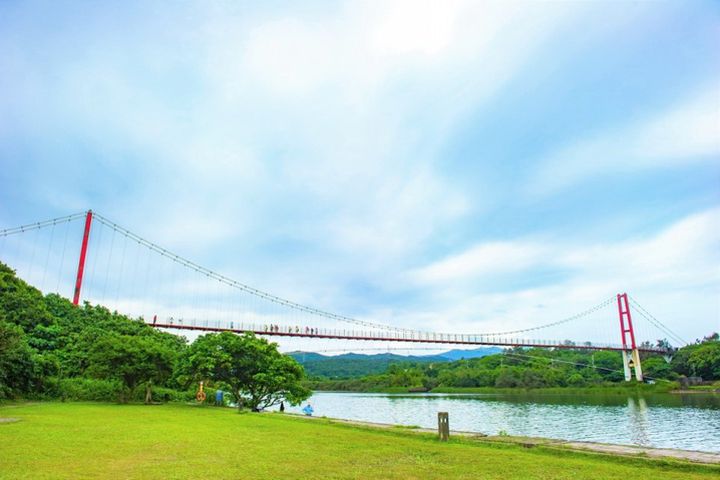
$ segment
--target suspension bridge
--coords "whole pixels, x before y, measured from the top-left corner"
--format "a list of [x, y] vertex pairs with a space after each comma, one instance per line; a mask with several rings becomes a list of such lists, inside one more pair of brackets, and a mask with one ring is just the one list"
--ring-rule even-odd
[[[46, 293], [70, 293], [74, 304], [79, 305], [82, 300], [107, 307], [139, 319], [156, 328], [180, 331], [253, 333], [257, 335], [335, 341], [393, 342], [406, 345], [435, 344], [474, 346], [527, 347], [618, 351], [622, 355], [626, 380], [643, 380], [640, 353], [669, 354], [669, 342], [681, 345], [685, 342], [626, 293], [619, 293], [581, 312], [553, 321], [531, 326], [522, 318], [522, 327], [494, 332], [470, 333], [447, 333], [400, 327], [335, 313], [269, 293], [233, 279], [178, 255], [92, 211], [71, 215], [0, 230], [0, 260], [15, 270], [19, 276]], [[579, 332], [572, 339], [569, 331]], [[660, 345], [659, 338], [669, 339]]]

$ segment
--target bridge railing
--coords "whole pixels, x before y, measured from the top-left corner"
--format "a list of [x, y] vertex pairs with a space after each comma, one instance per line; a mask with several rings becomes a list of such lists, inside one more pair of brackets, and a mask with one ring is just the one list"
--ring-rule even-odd
[[181, 319], [171, 317], [157, 323], [161, 326], [184, 328], [205, 329], [219, 331], [252, 332], [257, 334], [331, 338], [386, 341], [390, 340], [395, 341], [447, 343], [468, 344], [482, 344], [504, 346], [514, 346], [521, 345], [551, 348], [555, 347], [574, 348], [622, 349], [619, 344], [605, 344], [585, 342], [581, 343], [575, 343], [564, 340], [530, 339], [492, 334], [465, 334], [430, 332], [411, 330], [373, 330], [335, 329], [320, 327], [293, 325], [265, 324], [213, 320]]

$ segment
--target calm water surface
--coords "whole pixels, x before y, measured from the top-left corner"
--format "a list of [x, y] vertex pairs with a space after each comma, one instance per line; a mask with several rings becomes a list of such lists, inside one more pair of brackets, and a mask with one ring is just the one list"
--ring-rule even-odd
[[[497, 434], [503, 430], [510, 435], [543, 437], [560, 439], [720, 452], [720, 396], [703, 394], [684, 395], [658, 394], [641, 396], [603, 395], [461, 394], [385, 394], [316, 392], [309, 400], [318, 416], [435, 428], [438, 411], [449, 411], [451, 430]], [[300, 407], [289, 407], [289, 411], [300, 413]]]

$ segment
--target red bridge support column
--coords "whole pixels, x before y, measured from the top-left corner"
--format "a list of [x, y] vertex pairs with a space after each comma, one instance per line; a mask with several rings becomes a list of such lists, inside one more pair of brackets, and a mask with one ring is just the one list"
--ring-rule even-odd
[[89, 237], [93, 215], [91, 210], [88, 210], [86, 216], [83, 239], [81, 247], [78, 267], [75, 287], [74, 291], [73, 304], [78, 305], [79, 303], [86, 256]]
[[636, 343], [627, 293], [617, 294], [618, 307], [621, 331], [622, 343], [623, 348], [622, 352], [625, 380], [632, 381], [632, 373], [631, 368], [635, 373], [636, 381], [643, 382], [643, 377], [640, 358]]

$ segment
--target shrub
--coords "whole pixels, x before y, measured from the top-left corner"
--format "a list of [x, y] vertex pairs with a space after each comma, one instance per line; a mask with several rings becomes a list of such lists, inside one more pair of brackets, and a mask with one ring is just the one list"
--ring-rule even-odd
[[120, 382], [115, 380], [106, 380], [82, 378], [66, 378], [57, 380], [55, 384], [55, 392], [48, 392], [54, 394], [64, 400], [104, 401], [118, 401], [122, 392], [122, 386]]

